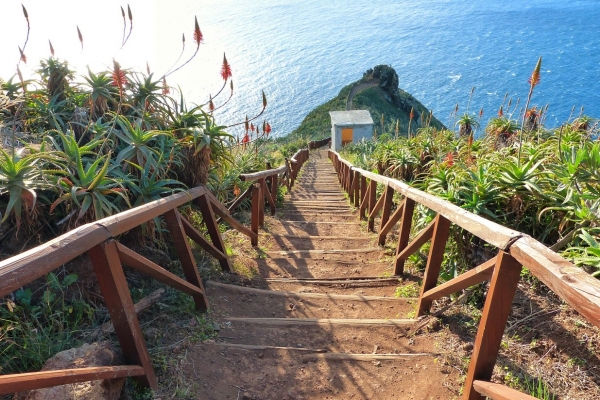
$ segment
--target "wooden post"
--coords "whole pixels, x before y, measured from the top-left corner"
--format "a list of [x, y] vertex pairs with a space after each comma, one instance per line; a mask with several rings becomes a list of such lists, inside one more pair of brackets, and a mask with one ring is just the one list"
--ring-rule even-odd
[[348, 195], [350, 201], [352, 201], [352, 195], [353, 179], [354, 175], [352, 171], [351, 167], [347, 166], [347, 186], [346, 191]]
[[259, 224], [261, 227], [264, 226], [264, 219], [265, 199], [265, 191], [264, 189], [266, 185], [265, 183], [265, 179], [263, 178], [259, 180], [260, 191], [259, 194]]
[[360, 179], [361, 175], [358, 171], [354, 171], [353, 188], [352, 194], [353, 200], [353, 206], [358, 207], [360, 203], [360, 191], [359, 193], [360, 185]]
[[[198, 200], [205, 224], [212, 242], [215, 247], [224, 254], [227, 255], [227, 252], [213, 211], [209, 199], [205, 196], [200, 196]], [[219, 261], [223, 271], [233, 272], [233, 268], [228, 257]]]
[[[381, 231], [389, 219], [393, 202], [394, 189], [388, 185], [387, 185], [385, 189], [384, 196], [384, 201], [382, 211], [382, 215], [381, 220], [380, 227], [379, 231]], [[385, 234], [383, 237], [379, 237], [379, 245], [385, 245]]]
[[367, 214], [368, 218], [368, 231], [374, 231], [374, 218], [369, 217], [375, 207], [377, 200], [377, 181], [371, 179], [369, 186], [368, 210]]
[[438, 279], [448, 237], [450, 228], [450, 221], [444, 217], [438, 214], [436, 220], [426, 268], [419, 298], [416, 317], [417, 318], [429, 312], [433, 300], [423, 299], [423, 294], [429, 290], [435, 288]]
[[[400, 254], [407, 245], [409, 241], [410, 234], [412, 223], [412, 217], [415, 205], [415, 201], [407, 197], [406, 197], [404, 202], [404, 206], [402, 212], [402, 216], [397, 247], [396, 251], [396, 255]], [[402, 275], [404, 271], [404, 267], [405, 259], [396, 259], [395, 264], [395, 270], [394, 275]]]
[[463, 397], [464, 400], [483, 400], [485, 397], [476, 392], [473, 386], [475, 380], [490, 381], [500, 347], [504, 330], [510, 313], [512, 304], [521, 272], [521, 264], [506, 252], [500, 251], [498, 255], [480, 322], [466, 379]]
[[360, 191], [359, 198], [362, 200], [366, 194], [368, 188], [367, 184], [367, 180], [366, 177], [361, 175], [360, 182]]
[[133, 365], [140, 365], [145, 370], [145, 375], [134, 378], [141, 384], [154, 389], [158, 387], [157, 381], [136, 314], [119, 257], [115, 239], [111, 239], [94, 247], [87, 252], [90, 258], [112, 322], [123, 354], [127, 362]]
[[257, 184], [252, 184], [252, 191], [251, 214], [251, 229], [257, 236], [251, 239], [251, 246], [258, 246], [258, 240], [259, 218], [259, 212], [260, 206], [259, 208], [260, 198], [260, 186]]
[[176, 209], [166, 212], [164, 215], [165, 220], [182, 267], [185, 277], [188, 282], [202, 290], [203, 295], [194, 294], [193, 297], [197, 310], [204, 312], [208, 309], [208, 305], [201, 279], [198, 272], [196, 263], [194, 258], [183, 226], [181, 221], [181, 217], [178, 211]]
[[278, 176], [279, 175], [275, 174], [271, 177], [271, 194], [273, 202], [273, 204], [271, 208], [271, 215], [275, 215], [276, 209], [277, 198], [278, 190]]

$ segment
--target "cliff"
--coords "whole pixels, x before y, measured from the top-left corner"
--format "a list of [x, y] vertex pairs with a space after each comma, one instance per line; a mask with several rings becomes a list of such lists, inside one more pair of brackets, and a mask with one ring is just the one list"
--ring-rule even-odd
[[348, 109], [366, 109], [370, 111], [373, 118], [378, 136], [385, 132], [394, 136], [397, 120], [399, 127], [399, 135], [407, 136], [411, 109], [413, 110], [413, 119], [410, 124], [411, 132], [428, 125], [438, 129], [443, 129], [444, 125], [436, 118], [431, 116], [429, 111], [422, 103], [409, 93], [399, 88], [399, 78], [396, 72], [391, 66], [379, 65], [366, 71], [361, 79], [341, 89], [337, 96], [312, 110], [304, 119], [298, 128], [288, 135], [289, 138], [301, 136], [312, 139], [319, 139], [330, 135], [330, 122], [329, 111], [338, 111]]

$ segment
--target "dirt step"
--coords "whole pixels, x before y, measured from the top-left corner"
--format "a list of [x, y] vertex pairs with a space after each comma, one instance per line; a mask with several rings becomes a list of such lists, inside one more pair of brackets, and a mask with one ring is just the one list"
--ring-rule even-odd
[[350, 207], [350, 203], [344, 198], [340, 198], [336, 199], [326, 199], [318, 200], [310, 199], [306, 200], [294, 199], [287, 199], [283, 206], [287, 206], [289, 204], [306, 205], [329, 206], [327, 207], [335, 206], [340, 207], [338, 206], [343, 206]]
[[331, 362], [324, 360], [304, 362], [297, 351], [280, 349], [250, 350], [223, 347], [211, 342], [189, 346], [178, 371], [182, 379], [188, 382], [200, 382], [188, 389], [187, 397], [211, 400], [220, 400], [224, 398], [321, 400], [322, 399], [443, 399], [451, 397], [451, 393], [443, 387], [442, 382], [458, 379], [458, 373], [448, 368], [448, 375], [440, 372], [433, 357], [409, 358], [387, 361], [373, 362], [341, 361]]
[[335, 236], [330, 239], [323, 238], [318, 236], [304, 237], [289, 235], [281, 236], [283, 235], [261, 235], [260, 241], [261, 247], [273, 251], [304, 250], [323, 250], [350, 249], [359, 246], [364, 248], [377, 246], [376, 237], [362, 236], [364, 237], [352, 237], [344, 238], [340, 236]]
[[311, 222], [349, 222], [358, 220], [358, 214], [354, 214], [334, 213], [324, 212], [318, 213], [305, 211], [303, 212], [294, 211], [280, 212], [278, 210], [278, 215], [281, 219], [294, 222], [300, 222], [304, 221]]
[[205, 287], [214, 315], [223, 317], [266, 318], [336, 318], [347, 319], [366, 318], [389, 319], [402, 318], [414, 309], [414, 300], [393, 298], [393, 297], [344, 295], [311, 293], [277, 292], [219, 283], [208, 281]]
[[379, 258], [374, 258], [373, 260], [358, 262], [356, 260], [330, 259], [326, 260], [322, 259], [271, 258], [254, 260], [250, 260], [248, 263], [259, 271], [260, 277], [285, 277], [308, 278], [320, 278], [332, 276], [380, 276], [393, 273], [393, 267], [391, 259], [386, 260]]
[[352, 235], [364, 230], [361, 225], [356, 219], [348, 221], [346, 220], [334, 222], [330, 221], [294, 221], [289, 219], [285, 220], [281, 220], [269, 219], [264, 231], [275, 234], [288, 234], [311, 235], [339, 236], [353, 232]]
[[284, 319], [274, 319], [226, 318], [219, 321], [220, 329], [218, 342], [256, 346], [267, 346], [295, 348], [339, 353], [362, 354], [367, 355], [424, 353], [430, 351], [431, 346], [430, 340], [418, 335], [414, 340], [410, 340], [405, 337], [406, 329], [413, 324], [415, 320], [363, 320], [364, 324], [357, 324], [352, 320], [307, 320], [304, 324], [302, 320]]
[[286, 195], [284, 199], [285, 202], [293, 201], [294, 202], [300, 201], [305, 202], [336, 202], [334, 203], [342, 202], [346, 202], [348, 201], [344, 196], [335, 194], [333, 195], [322, 195], [318, 194], [312, 195], [297, 195]]
[[378, 256], [382, 253], [382, 249], [375, 247], [366, 247], [368, 248], [350, 249], [339, 249], [317, 250], [291, 250], [283, 251], [281, 250], [265, 251], [265, 255], [268, 257], [277, 258], [297, 258], [305, 259], [309, 258], [320, 259], [325, 259], [329, 258], [334, 259], [339, 259], [352, 260], [359, 262], [362, 260], [368, 260]]
[[378, 280], [374, 279], [366, 280], [341, 280], [333, 281], [315, 280], [314, 282], [308, 281], [297, 281], [284, 278], [278, 281], [251, 280], [252, 287], [268, 290], [286, 292], [309, 293], [334, 294], [343, 294], [365, 296], [379, 296], [394, 297], [397, 287], [404, 284], [397, 278], [386, 280]]
[[311, 212], [315, 213], [320, 212], [327, 213], [331, 212], [346, 213], [352, 213], [355, 209], [345, 204], [304, 204], [298, 204], [294, 202], [290, 202], [280, 209], [281, 212], [290, 212], [294, 211], [305, 212]]

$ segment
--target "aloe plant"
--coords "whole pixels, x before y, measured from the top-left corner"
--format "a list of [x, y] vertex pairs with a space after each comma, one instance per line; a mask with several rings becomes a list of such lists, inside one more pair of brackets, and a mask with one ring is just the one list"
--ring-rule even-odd
[[1, 222], [5, 222], [12, 213], [15, 218], [17, 230], [21, 227], [22, 212], [25, 210], [32, 212], [36, 204], [39, 191], [50, 187], [49, 183], [44, 176], [42, 172], [41, 165], [45, 157], [48, 157], [35, 152], [26, 155], [26, 149], [22, 148], [11, 154], [0, 148], [0, 197], [8, 197], [6, 208], [2, 213], [0, 210]]

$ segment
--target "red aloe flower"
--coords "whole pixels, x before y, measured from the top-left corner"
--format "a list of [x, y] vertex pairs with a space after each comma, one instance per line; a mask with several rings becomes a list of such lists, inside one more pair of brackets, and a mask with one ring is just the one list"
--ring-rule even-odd
[[246, 118], [244, 123], [245, 127], [245, 129], [246, 135], [249, 130], [249, 124], [248, 117], [246, 114]]
[[528, 80], [528, 81], [533, 89], [540, 81], [540, 72], [542, 60], [542, 57], [540, 56], [532, 74]]
[[168, 85], [167, 84], [166, 79], [164, 76], [162, 82], [163, 83], [162, 92], [163, 95], [167, 95], [170, 94], [170, 89]]
[[194, 40], [197, 45], [197, 49], [200, 45], [200, 44], [203, 40], [203, 35], [200, 29], [197, 19], [195, 16]]
[[52, 44], [50, 40], [48, 41], [49, 43], [50, 51], [52, 56], [56, 55], [55, 54], [55, 52]]
[[124, 72], [121, 68], [119, 63], [114, 60], [113, 59], [114, 68], [112, 76], [112, 85], [119, 88], [120, 94], [124, 93], [123, 92], [124, 87], [128, 82], [126, 76]]
[[210, 96], [209, 105], [209, 109], [212, 113], [215, 109], [215, 106], [213, 101], [212, 96]]
[[454, 164], [454, 156], [452, 152], [448, 152], [444, 160], [444, 163], [448, 166], [453, 166]]
[[255, 127], [252, 122], [250, 125], [250, 130], [253, 132], [255, 132]]
[[483, 115], [483, 108], [481, 108], [479, 114], [479, 119], [481, 119]]
[[237, 184], [237, 183], [238, 182], [234, 183], [234, 188], [233, 192], [235, 197], [238, 197], [241, 193], [241, 191]]
[[226, 80], [232, 76], [231, 68], [226, 58], [225, 54], [224, 52], [223, 62], [221, 70], [221, 75], [225, 82]]
[[412, 106], [411, 109], [409, 116], [410, 120], [412, 121], [414, 117], [414, 109]]
[[268, 136], [271, 131], [271, 127], [269, 123], [268, 124], [267, 122], [265, 131], [267, 135]]
[[242, 141], [242, 143], [246, 144], [247, 143], [250, 141], [250, 138], [248, 134], [246, 133], [243, 138]]
[[498, 112], [498, 117], [501, 118], [503, 117], [503, 106], [501, 106]]

